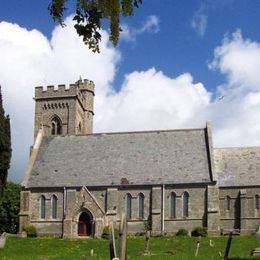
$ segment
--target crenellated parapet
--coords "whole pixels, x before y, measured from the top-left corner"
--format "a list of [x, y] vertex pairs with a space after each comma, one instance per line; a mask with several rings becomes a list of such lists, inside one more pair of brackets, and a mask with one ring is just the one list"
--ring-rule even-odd
[[43, 86], [39, 86], [35, 88], [35, 99], [47, 98], [54, 97], [59, 97], [74, 96], [78, 94], [79, 90], [79, 89], [78, 85], [74, 84], [70, 84], [67, 89], [66, 86], [67, 85], [61, 84], [63, 85], [59, 85], [56, 87], [52, 85], [47, 86], [47, 88], [46, 90]]
[[94, 96], [95, 86], [95, 85], [93, 81], [86, 79], [82, 80], [80, 80], [75, 83], [76, 84], [79, 86], [80, 90], [85, 90], [93, 93]]
[[95, 85], [93, 81], [86, 79], [82, 80], [78, 80], [75, 84], [71, 84], [67, 87], [65, 84], [61, 84], [57, 86], [52, 85], [48, 85], [47, 88], [42, 87], [44, 86], [39, 86], [35, 87], [35, 99], [41, 99], [53, 97], [63, 97], [74, 96], [78, 95], [81, 96], [81, 93], [86, 91], [91, 92], [94, 96], [95, 86]]

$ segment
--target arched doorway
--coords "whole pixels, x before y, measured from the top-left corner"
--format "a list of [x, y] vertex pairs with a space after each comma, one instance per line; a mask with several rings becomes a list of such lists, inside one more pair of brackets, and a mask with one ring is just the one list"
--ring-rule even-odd
[[92, 235], [92, 224], [93, 220], [91, 215], [90, 214], [86, 212], [82, 212], [79, 218], [78, 225], [78, 235], [81, 236], [88, 236]]

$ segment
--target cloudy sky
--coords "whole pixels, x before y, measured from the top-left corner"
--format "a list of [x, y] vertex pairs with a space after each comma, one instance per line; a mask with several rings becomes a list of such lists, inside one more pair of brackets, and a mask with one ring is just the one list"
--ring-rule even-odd
[[5, 111], [11, 116], [13, 155], [9, 179], [18, 182], [23, 178], [29, 152], [29, 147], [33, 142], [34, 99], [34, 86], [73, 83], [81, 77], [93, 80], [96, 86], [94, 130], [97, 132], [204, 127], [207, 119], [212, 121], [214, 147], [243, 146], [260, 146], [260, 0], [250, 0], [187, 1], [179, 0], [143, 0], [144, 4], [137, 10], [135, 16], [122, 21], [123, 32], [117, 49], [110, 45], [106, 30], [102, 30], [101, 54], [94, 54], [86, 48], [74, 31], [72, 20], [72, 6], [68, 6], [66, 14], [66, 28], [57, 27], [48, 14], [46, 1], [18, 0], [1, 0], [0, 19], [0, 83], [2, 87]]

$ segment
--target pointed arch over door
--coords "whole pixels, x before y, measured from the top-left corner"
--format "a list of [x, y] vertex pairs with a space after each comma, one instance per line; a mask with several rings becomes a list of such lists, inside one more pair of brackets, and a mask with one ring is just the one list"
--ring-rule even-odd
[[81, 236], [88, 236], [93, 235], [93, 218], [90, 212], [87, 212], [85, 211], [80, 214], [78, 224], [78, 235]]

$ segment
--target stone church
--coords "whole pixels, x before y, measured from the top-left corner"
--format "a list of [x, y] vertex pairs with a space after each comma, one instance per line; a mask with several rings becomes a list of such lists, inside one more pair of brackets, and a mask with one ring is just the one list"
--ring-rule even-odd
[[109, 223], [119, 224], [122, 213], [126, 214], [129, 234], [134, 234], [144, 231], [145, 225], [149, 226], [153, 235], [174, 234], [182, 227], [191, 231], [198, 226], [206, 226], [210, 235], [218, 235], [222, 232], [234, 230], [242, 234], [254, 233], [260, 224], [260, 147], [214, 149], [212, 142], [212, 132], [210, 122], [204, 128], [131, 132], [93, 133], [93, 122], [94, 82], [87, 80], [80, 80], [66, 88], [65, 85], [48, 86], [46, 91], [41, 86], [35, 89], [35, 107], [34, 144], [31, 148], [29, 162], [22, 185], [20, 214], [19, 215], [20, 229], [26, 224], [34, 225], [40, 235], [49, 235], [65, 237], [92, 236], [100, 236], [104, 227]]

